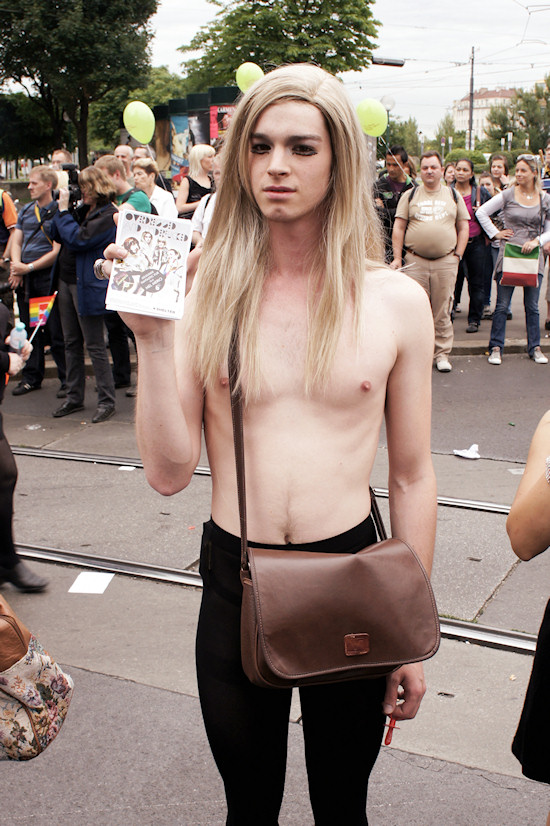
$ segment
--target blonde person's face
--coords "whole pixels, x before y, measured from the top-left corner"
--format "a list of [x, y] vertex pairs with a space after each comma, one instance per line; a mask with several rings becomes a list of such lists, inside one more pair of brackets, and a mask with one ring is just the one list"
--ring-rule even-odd
[[518, 161], [515, 170], [515, 176], [517, 184], [528, 186], [534, 182], [535, 178], [535, 174], [531, 169], [528, 164], [523, 161]]
[[276, 222], [291, 222], [313, 215], [325, 198], [329, 184], [332, 164], [332, 152], [330, 139], [323, 115], [314, 105], [295, 101], [286, 101], [267, 107], [257, 120], [252, 133], [249, 148], [249, 166], [251, 187], [258, 206], [267, 219]]
[[155, 177], [156, 177], [154, 173], [147, 173], [145, 170], [138, 167], [134, 167], [133, 171], [134, 183], [136, 188], [145, 191], [149, 190], [154, 185]]
[[51, 188], [50, 184], [42, 180], [38, 173], [31, 172], [29, 179], [28, 189], [33, 200], [39, 200], [46, 192], [50, 192]]
[[201, 159], [201, 166], [203, 170], [207, 173], [211, 172], [213, 168], [214, 156], [206, 156]]

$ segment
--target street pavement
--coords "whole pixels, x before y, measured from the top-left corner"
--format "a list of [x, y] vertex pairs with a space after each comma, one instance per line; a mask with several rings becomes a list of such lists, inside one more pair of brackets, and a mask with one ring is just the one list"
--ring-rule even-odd
[[[82, 568], [33, 561], [28, 564], [51, 580], [46, 593], [26, 596], [2, 585], [13, 607], [75, 679], [75, 696], [63, 731], [46, 753], [28, 764], [3, 764], [4, 782], [0, 819], [2, 825], [60, 823], [79, 826], [212, 826], [225, 823], [224, 794], [203, 731], [194, 672], [194, 635], [201, 590], [116, 574], [102, 595], [69, 592]], [[532, 657], [444, 639], [438, 654], [426, 664], [428, 690], [417, 719], [401, 725], [389, 747], [383, 747], [372, 778], [368, 812], [370, 826], [529, 826], [544, 823], [550, 807], [548, 787], [524, 779], [510, 748], [532, 662]], [[84, 552], [94, 556], [133, 560], [183, 569], [196, 569], [202, 522], [209, 517], [209, 477], [196, 477], [186, 491], [167, 499], [148, 488], [142, 469], [129, 469], [122, 460], [137, 457], [133, 423], [133, 401], [117, 390], [117, 414], [105, 424], [91, 425], [95, 395], [90, 377], [85, 411], [63, 419], [52, 419], [57, 383], [50, 366], [42, 389], [24, 397], [12, 398], [9, 384], [3, 408], [6, 431], [13, 446], [29, 446], [121, 457], [120, 464], [106, 465], [17, 456], [20, 475], [15, 497], [17, 543]], [[488, 365], [485, 356], [491, 322], [483, 322], [480, 334], [465, 334], [466, 314], [457, 317], [452, 374], [433, 374], [433, 455], [440, 495], [510, 505], [535, 425], [550, 403], [550, 366], [535, 365], [524, 353], [524, 317], [518, 292], [507, 331], [510, 343], [501, 368]], [[503, 515], [440, 507], [433, 583], [441, 615], [536, 634], [548, 592], [550, 560], [543, 555], [528, 564], [517, 562], [507, 543]], [[280, 826], [311, 826], [297, 698], [291, 712], [287, 784]], [[383, 431], [372, 480], [376, 487], [387, 486], [387, 450]], [[453, 454], [478, 442], [481, 458], [471, 462]]]

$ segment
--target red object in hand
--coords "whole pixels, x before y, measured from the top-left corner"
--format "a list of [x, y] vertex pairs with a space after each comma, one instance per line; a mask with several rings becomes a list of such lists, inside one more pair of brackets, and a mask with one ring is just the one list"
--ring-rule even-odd
[[400, 728], [396, 724], [396, 720], [392, 717], [390, 717], [390, 721], [386, 725], [388, 729], [384, 741], [384, 745], [390, 745], [392, 741], [393, 734], [394, 728]]

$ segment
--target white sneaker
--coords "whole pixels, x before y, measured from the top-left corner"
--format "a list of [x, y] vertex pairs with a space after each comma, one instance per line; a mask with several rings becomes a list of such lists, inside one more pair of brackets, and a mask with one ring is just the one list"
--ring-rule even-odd
[[488, 363], [495, 365], [501, 365], [502, 361], [501, 356], [501, 352], [499, 347], [493, 347], [490, 354], [488, 358]]
[[539, 347], [535, 347], [533, 353], [531, 357], [536, 363], [541, 364], [548, 364], [548, 359], [542, 352], [540, 346]]
[[450, 362], [445, 358], [440, 358], [436, 363], [436, 367], [439, 372], [449, 372], [452, 370], [452, 366]]

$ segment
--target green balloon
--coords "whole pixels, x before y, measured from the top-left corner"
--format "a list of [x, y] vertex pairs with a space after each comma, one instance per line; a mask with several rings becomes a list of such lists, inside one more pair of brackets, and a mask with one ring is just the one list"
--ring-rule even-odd
[[356, 110], [361, 127], [366, 134], [372, 137], [380, 137], [385, 131], [388, 124], [388, 116], [386, 110], [380, 101], [368, 98], [363, 100], [357, 105]]
[[251, 62], [246, 62], [241, 64], [236, 71], [236, 81], [239, 88], [242, 92], [246, 92], [255, 82], [263, 77], [264, 73], [260, 67], [256, 64]]
[[153, 112], [145, 103], [138, 101], [131, 101], [125, 108], [123, 114], [123, 121], [126, 128], [132, 137], [142, 144], [148, 144], [151, 140], [153, 136], [155, 128], [155, 118]]

